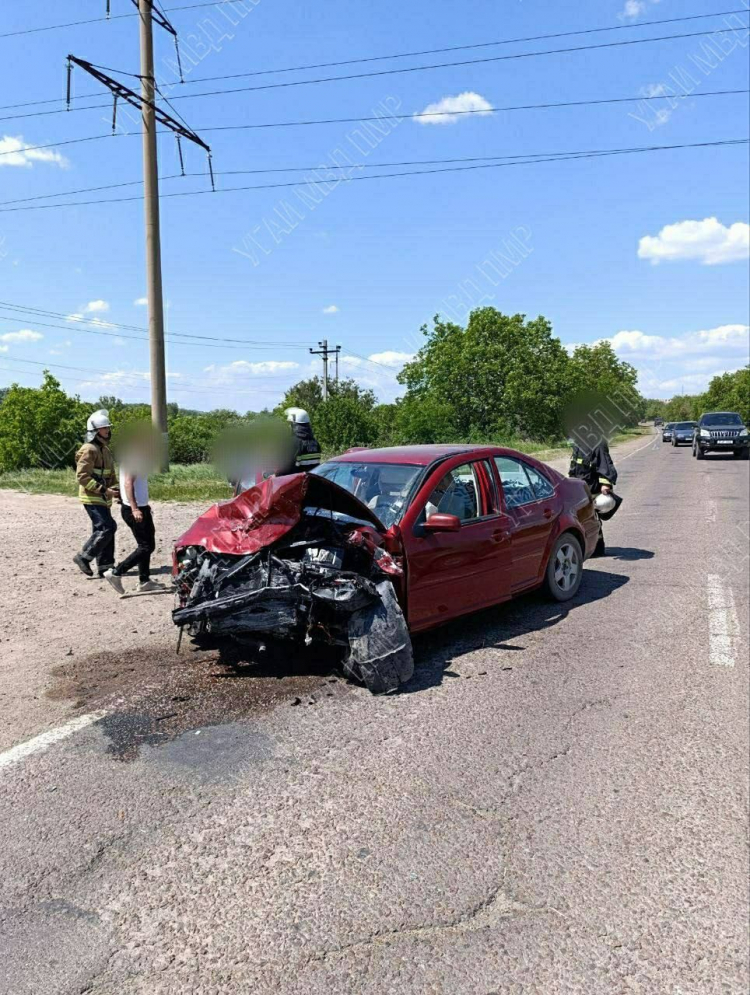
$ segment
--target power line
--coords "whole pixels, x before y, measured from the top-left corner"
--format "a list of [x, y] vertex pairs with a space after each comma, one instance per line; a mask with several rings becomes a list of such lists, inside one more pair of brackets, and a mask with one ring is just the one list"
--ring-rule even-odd
[[[137, 372], [104, 370], [40, 361], [35, 361], [17, 357], [2, 357], [1, 361], [53, 369], [57, 369], [108, 376], [116, 373], [119, 378], [126, 378], [130, 380], [134, 380], [139, 384], [147, 384], [149, 380], [142, 374]], [[183, 378], [183, 376], [170, 378], [175, 380], [179, 379], [180, 389], [187, 390], [193, 393], [215, 393], [213, 389], [198, 386], [192, 378]], [[249, 375], [243, 376], [243, 380], [252, 380], [256, 379], [269, 380], [288, 380], [287, 376], [270, 376], [265, 374]], [[261, 389], [253, 387], [253, 392]], [[275, 391], [276, 387], [269, 390]]]
[[[198, 130], [206, 131], [260, 129], [348, 123], [362, 123], [387, 120], [402, 120], [452, 116], [493, 114], [509, 111], [562, 108], [580, 106], [592, 106], [623, 103], [637, 103], [657, 100], [682, 99], [678, 95], [665, 93], [652, 95], [593, 99], [577, 101], [551, 102], [534, 104], [492, 107], [480, 110], [469, 110], [422, 112], [407, 114], [384, 114], [372, 116], [304, 120], [204, 127]], [[712, 97], [750, 93], [749, 89], [734, 89], [728, 90], [690, 93], [689, 97]], [[0, 121], [21, 119], [29, 117], [46, 116], [65, 112], [61, 109], [53, 111], [35, 112], [31, 114], [15, 115], [0, 119]], [[71, 111], [97, 109], [111, 106], [107, 103], [78, 108], [72, 107]], [[167, 104], [180, 116], [169, 100], [163, 97]], [[106, 135], [95, 138], [111, 137]], [[35, 146], [43, 148], [48, 146]]]
[[[200, 127], [201, 132], [264, 129], [309, 126], [320, 126], [336, 124], [379, 122], [386, 120], [404, 120], [446, 116], [446, 112], [430, 112], [415, 114], [368, 116], [247, 124]], [[588, 106], [670, 99], [675, 99], [671, 95], [660, 94], [651, 96], [597, 99], [580, 101], [551, 102], [535, 104], [501, 106], [479, 111], [474, 110], [450, 112], [450, 116], [494, 114], [508, 112]], [[117, 132], [24, 147], [0, 152], [0, 156], [8, 155], [118, 137], [139, 137], [136, 133]], [[690, 94], [690, 98], [713, 97], [747, 94], [750, 90], [734, 90], [712, 91]]]
[[[63, 330], [70, 333], [81, 332], [147, 341], [147, 329], [143, 327], [81, 317], [74, 317], [58, 312], [0, 301], [0, 309], [20, 313], [11, 317], [0, 315], [0, 320], [14, 322], [27, 319], [33, 324]], [[206, 342], [252, 349], [305, 349], [306, 345], [299, 341], [287, 340], [268, 340], [246, 339], [201, 335], [190, 333], [170, 332], [170, 339], [177, 344], [199, 344]], [[38, 320], [37, 315], [65, 320], [67, 324], [52, 324]], [[124, 335], [123, 331], [143, 332], [144, 335]], [[89, 329], [80, 325], [94, 325], [99, 327]], [[192, 341], [181, 342], [184, 338]]]
[[[559, 54], [565, 54], [694, 37], [698, 37], [736, 31], [736, 26], [713, 30], [599, 43], [599, 44], [503, 55], [421, 66], [397, 68], [306, 80], [297, 80], [189, 94], [175, 94], [173, 100], [193, 99], [280, 88], [292, 87], [416, 72]], [[296, 71], [292, 68], [192, 79], [184, 82], [192, 83], [227, 80], [274, 73]], [[52, 110], [32, 112], [27, 114], [5, 116], [0, 121], [51, 115], [68, 112], [68, 108], [57, 108]], [[339, 63], [321, 64], [334, 66], [402, 57], [398, 56], [381, 56]], [[610, 30], [621, 27], [632, 27], [636, 25], [620, 25], [607, 28], [545, 36], [535, 36], [539, 39], [574, 34], [585, 34], [591, 31]], [[48, 100], [3, 106], [0, 110], [57, 102], [58, 97]], [[487, 45], [509, 44], [533, 39], [529, 38], [495, 42], [455, 48], [478, 48]], [[106, 107], [103, 102], [69, 109], [77, 111], [84, 111]], [[77, 99], [91, 99], [98, 94], [86, 94]], [[728, 13], [741, 13], [744, 11], [732, 11]], [[719, 15], [694, 15], [698, 17]], [[301, 70], [307, 67], [297, 67]], [[650, 22], [656, 24], [663, 22]]]
[[439, 63], [422, 66], [379, 70], [340, 76], [321, 77], [309, 80], [288, 81], [189, 94], [176, 94], [174, 100], [194, 99], [211, 96], [224, 96], [238, 93], [263, 91], [273, 89], [312, 85], [427, 71], [446, 68], [460, 67], [561, 54], [570, 54], [582, 52], [615, 48], [718, 34], [737, 30], [737, 28], [721, 28], [714, 31], [705, 31], [691, 32], [640, 39], [630, 39], [585, 46], [573, 46], [564, 48], [486, 57], [455, 62]]
[[[325, 119], [204, 127], [199, 130], [203, 131], [242, 130], [355, 123], [380, 122], [394, 120], [403, 120], [450, 116], [495, 114], [505, 112], [509, 112], [589, 106], [623, 103], [646, 102], [653, 100], [675, 99], [673, 95], [660, 94], [651, 96], [607, 98], [579, 101], [550, 102], [534, 104], [501, 106], [480, 110], [444, 111], [397, 115], [385, 114], [379, 116]], [[690, 97], [708, 97], [747, 94], [750, 90], [736, 90], [712, 91], [690, 94]]]
[[[44, 32], [97, 23], [104, 23], [121, 19], [137, 17], [138, 11], [132, 13], [118, 14], [103, 17], [93, 18], [18, 30], [0, 34], [0, 39]], [[212, 2], [202, 2], [162, 9], [164, 13], [211, 6], [219, 7], [239, 0], [212, 0]]]
[[[217, 177], [226, 176], [269, 174], [294, 172], [341, 171], [345, 172], [360, 169], [387, 168], [401, 168], [409, 166], [435, 165], [510, 160], [534, 159], [541, 157], [552, 159], [586, 154], [601, 155], [630, 150], [617, 148], [604, 150], [598, 149], [549, 151], [521, 154], [506, 154], [456, 157], [450, 158], [394, 161], [390, 162], [362, 162], [345, 165], [333, 164], [323, 164], [300, 166], [269, 167], [246, 169], [226, 170], [214, 173]], [[36, 195], [4, 201], [0, 201], [0, 207], [92, 192], [141, 185], [143, 180], [135, 180], [53, 193]], [[172, 174], [159, 178], [165, 180], [208, 176], [206, 171], [182, 174]], [[728, 93], [749, 93], [750, 89], [743, 91], [722, 91]], [[704, 96], [717, 94], [700, 94]]]
[[[347, 178], [347, 182], [357, 182], [483, 169], [496, 169], [510, 166], [529, 165], [545, 162], [560, 162], [620, 155], [673, 150], [741, 145], [748, 145], [748, 139], [723, 140], [658, 146], [637, 147], [614, 150], [602, 150], [591, 152], [576, 152], [548, 157], [526, 159], [518, 161], [457, 166], [425, 170], [412, 170], [408, 171]], [[161, 199], [250, 191], [300, 186], [303, 181], [299, 181], [220, 188], [214, 190], [181, 191], [164, 194]], [[141, 197], [125, 197], [29, 206], [3, 208], [0, 213], [40, 210], [139, 201]]]

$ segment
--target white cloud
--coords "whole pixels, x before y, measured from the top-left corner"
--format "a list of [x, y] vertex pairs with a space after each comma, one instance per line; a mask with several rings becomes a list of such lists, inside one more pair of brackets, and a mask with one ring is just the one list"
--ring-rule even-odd
[[40, 333], [27, 329], [23, 329], [16, 332], [11, 332], [0, 335], [0, 342], [9, 343], [26, 343], [41, 340], [44, 336]]
[[88, 302], [81, 310], [85, 313], [100, 313], [109, 311], [110, 307], [108, 302], [100, 299]]
[[[653, 114], [652, 123], [656, 126], [660, 126], [664, 125], [668, 122], [678, 105], [675, 100], [671, 105], [667, 102], [661, 102], [651, 105], [651, 110]], [[662, 83], [648, 84], [640, 88], [640, 94], [646, 98], [673, 96], [673, 93]]]
[[324, 314], [334, 314], [339, 313], [339, 309], [337, 305], [334, 304], [327, 306], [322, 309]]
[[629, 20], [633, 20], [637, 19], [646, 12], [650, 4], [657, 4], [661, 0], [626, 0], [623, 10], [618, 15], [618, 19], [622, 21]]
[[639, 240], [638, 258], [648, 259], [655, 265], [663, 261], [696, 260], [705, 265], [715, 265], [745, 260], [750, 256], [750, 225], [738, 221], [728, 227], [719, 222], [716, 216], [699, 221], [687, 220], [663, 227], [657, 236], [645, 236]]
[[133, 302], [134, 306], [147, 306], [148, 302], [148, 297], [139, 297]]
[[454, 96], [446, 96], [439, 101], [428, 105], [421, 113], [413, 115], [416, 120], [423, 124], [447, 124], [456, 122], [464, 117], [479, 116], [485, 116], [492, 112], [492, 106], [484, 97], [474, 92], [468, 91]]
[[2, 345], [4, 346], [0, 346], [0, 353], [4, 353], [8, 351], [8, 346]]
[[69, 164], [68, 160], [61, 154], [53, 149], [36, 148], [26, 144], [21, 136], [16, 137], [5, 135], [0, 139], [0, 166], [13, 166], [31, 168], [35, 162], [51, 163], [65, 169]]
[[65, 320], [69, 322], [79, 322], [83, 320], [83, 314], [79, 313], [72, 313], [67, 316]]
[[646, 334], [640, 331], [620, 331], [608, 340], [616, 352], [625, 358], [632, 356], [659, 358], [674, 358], [693, 355], [718, 350], [722, 352], [745, 354], [750, 348], [750, 326], [742, 324], [728, 324], [710, 329], [687, 333], [677, 337], [667, 337]]
[[211, 374], [215, 382], [227, 382], [245, 376], [258, 376], [272, 374], [282, 374], [299, 369], [299, 363], [292, 361], [267, 361], [251, 362], [243, 360], [237, 360], [225, 366], [217, 366], [213, 364], [204, 368], [204, 372]]
[[384, 352], [372, 354], [368, 358], [370, 362], [385, 366], [396, 368], [400, 368], [406, 363], [414, 360], [414, 354], [396, 351], [384, 351]]

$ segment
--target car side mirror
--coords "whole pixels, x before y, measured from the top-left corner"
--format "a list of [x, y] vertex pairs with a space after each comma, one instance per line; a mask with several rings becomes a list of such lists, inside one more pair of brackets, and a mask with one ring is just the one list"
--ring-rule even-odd
[[437, 512], [429, 516], [424, 525], [424, 529], [429, 532], [456, 532], [461, 530], [461, 520], [455, 515]]

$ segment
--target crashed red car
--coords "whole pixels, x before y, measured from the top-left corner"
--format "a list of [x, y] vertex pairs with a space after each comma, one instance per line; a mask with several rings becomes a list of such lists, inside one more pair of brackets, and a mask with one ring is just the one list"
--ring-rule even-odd
[[352, 450], [321, 465], [314, 473], [271, 478], [208, 510], [175, 544], [175, 574], [179, 598], [173, 621], [199, 638], [279, 638], [341, 647], [344, 670], [376, 692], [391, 691], [414, 672], [409, 632], [419, 632], [541, 586], [560, 602], [574, 597], [581, 583], [583, 561], [594, 552], [600, 527], [588, 488], [529, 456], [501, 447], [455, 445]]

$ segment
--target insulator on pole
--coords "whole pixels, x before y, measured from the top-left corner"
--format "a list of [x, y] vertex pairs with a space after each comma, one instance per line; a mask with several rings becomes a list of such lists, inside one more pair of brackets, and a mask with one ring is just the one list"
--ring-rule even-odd
[[209, 152], [207, 155], [209, 172], [211, 181], [212, 190], [215, 192], [215, 184], [211, 153]]
[[112, 129], [112, 133], [115, 134], [116, 128], [117, 105], [118, 97], [116, 93], [113, 96], [113, 106]]
[[175, 48], [179, 74], [181, 83], [184, 83], [184, 78], [182, 65], [181, 60], [180, 50], [178, 37], [175, 33], [174, 40]]
[[183, 154], [181, 144], [180, 135], [175, 135], [176, 139], [179, 159], [181, 171], [181, 175], [185, 177], [185, 172]]
[[71, 94], [71, 88], [72, 68], [73, 68], [71, 60], [69, 55], [67, 63], [67, 92], [66, 101], [67, 109], [70, 110]]
[[108, 18], [110, 17], [111, 7], [111, 0], [106, 0], [106, 17]]

